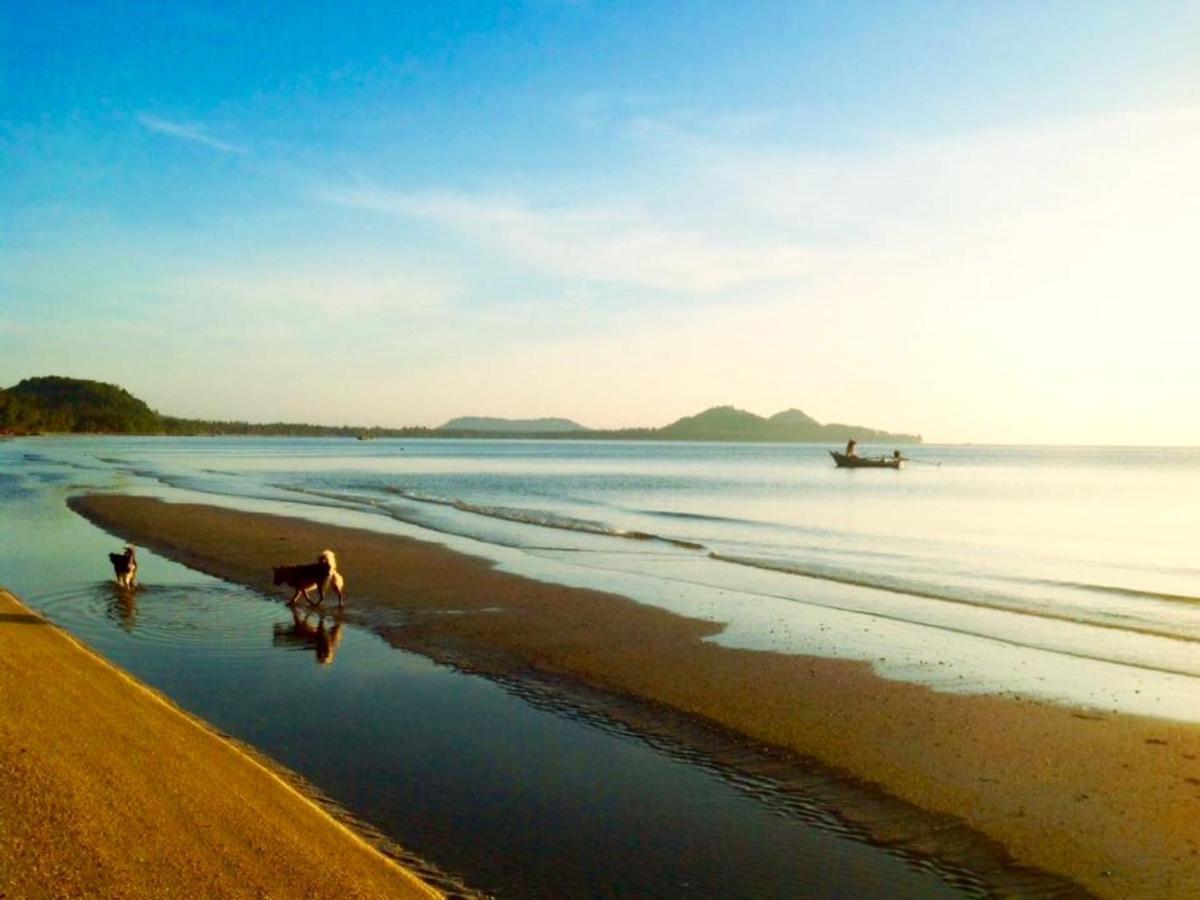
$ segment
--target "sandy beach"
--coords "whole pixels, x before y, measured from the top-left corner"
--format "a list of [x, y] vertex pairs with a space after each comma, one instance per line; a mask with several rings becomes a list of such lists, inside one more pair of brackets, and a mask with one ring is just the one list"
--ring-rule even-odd
[[[938, 816], [947, 817], [1000, 844], [1017, 863], [1060, 874], [1100, 897], [1184, 897], [1200, 880], [1200, 729], [1180, 723], [1063, 708], [1014, 697], [953, 695], [879, 678], [866, 664], [725, 648], [703, 640], [721, 628], [606, 594], [529, 580], [497, 571], [489, 562], [402, 537], [198, 505], [170, 504], [143, 497], [93, 495], [72, 500], [72, 508], [112, 533], [204, 572], [285, 598], [288, 592], [271, 584], [271, 565], [314, 559], [325, 546], [334, 548], [347, 579], [352, 619], [374, 626], [392, 643], [465, 668], [501, 676], [540, 675], [644, 702], [745, 737], [755, 744], [806, 759]], [[881, 840], [893, 839], [884, 826], [867, 822]], [[931, 833], [923, 843], [937, 855], [938, 835]]]
[[234, 743], [101, 658], [0, 590], [0, 631], [7, 649], [0, 657], [0, 777], [0, 897], [286, 897], [427, 898], [443, 896], [377, 850], [295, 786], [285, 772]]

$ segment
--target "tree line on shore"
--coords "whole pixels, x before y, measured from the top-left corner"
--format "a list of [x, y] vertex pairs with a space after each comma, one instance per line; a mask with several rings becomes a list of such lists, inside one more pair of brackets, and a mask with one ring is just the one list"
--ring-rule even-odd
[[379, 436], [413, 436], [431, 431], [427, 428], [389, 429], [375, 427], [327, 426], [297, 423], [266, 423], [189, 419], [160, 414], [119, 386], [94, 381], [56, 376], [27, 378], [11, 388], [0, 390], [0, 433], [11, 435], [51, 433], [70, 433], [191, 436], [200, 435]]
[[794, 408], [766, 418], [730, 406], [716, 407], [659, 428], [589, 429], [579, 425], [563, 431], [558, 419], [556, 429], [543, 433], [511, 420], [471, 420], [472, 424], [487, 422], [487, 427], [463, 428], [455, 425], [468, 420], [453, 420], [440, 428], [415, 427], [391, 428], [376, 426], [329, 426], [299, 423], [252, 423], [241, 421], [198, 420], [162, 415], [121, 387], [100, 382], [57, 376], [31, 377], [8, 389], [0, 389], [0, 435], [26, 435], [46, 433], [71, 433], [192, 436], [284, 436], [382, 438], [501, 438], [506, 437], [603, 440], [788, 441], [843, 441], [852, 437], [863, 442], [920, 443], [920, 435], [891, 433], [861, 426], [834, 423], [822, 424]]

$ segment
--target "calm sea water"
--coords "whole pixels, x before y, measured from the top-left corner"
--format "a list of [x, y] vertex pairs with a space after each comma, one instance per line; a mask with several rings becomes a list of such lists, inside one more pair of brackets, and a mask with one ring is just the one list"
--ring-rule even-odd
[[957, 890], [936, 872], [855, 841], [815, 815], [781, 811], [766, 789], [752, 789], [592, 721], [543, 707], [488, 682], [432, 666], [345, 624], [332, 666], [316, 664], [317, 641], [329, 642], [333, 621], [294, 623], [279, 604], [144, 553], [142, 590], [132, 604], [114, 594], [102, 562], [116, 542], [65, 509], [65, 497], [84, 489], [116, 490], [279, 512], [436, 540], [532, 577], [617, 591], [635, 599], [727, 624], [716, 640], [732, 645], [869, 660], [881, 674], [952, 691], [1015, 692], [1083, 706], [1200, 720], [1200, 570], [1193, 551], [1200, 496], [1200, 450], [918, 447], [907, 471], [837, 470], [823, 447], [784, 445], [258, 439], [43, 438], [0, 443], [0, 581], [121, 664], [219, 726], [275, 755], [389, 834], [478, 887], [506, 896], [930, 896]]
[[276, 508], [438, 539], [536, 577], [621, 591], [641, 601], [728, 623], [718, 640], [733, 645], [866, 659], [887, 677], [926, 681], [944, 690], [1019, 691], [1079, 705], [1195, 719], [1200, 657], [1200, 526], [1200, 449], [917, 447], [907, 470], [838, 470], [821, 446], [587, 442], [208, 439], [74, 439], [13, 444], [32, 461], [51, 460], [140, 492], [200, 492], [232, 505]]
[[[304, 490], [325, 489], [378, 452], [343, 442], [177, 441], [49, 438], [0, 442], [0, 584], [184, 707], [299, 772], [355, 815], [469, 888], [499, 897], [977, 897], [986, 890], [969, 868], [926, 860], [870, 845], [844, 824], [819, 795], [737, 772], [660, 737], [647, 740], [616, 723], [526, 685], [497, 684], [392, 648], [373, 634], [332, 618], [295, 619], [277, 599], [197, 573], [145, 550], [139, 554], [141, 585], [133, 596], [114, 589], [105, 554], [120, 543], [67, 509], [66, 498], [85, 489], [115, 489], [297, 512], [360, 524], [370, 516], [391, 528], [410, 528], [371, 509], [283, 504], [276, 484], [295, 479]], [[1051, 897], [1073, 889], [1047, 876], [997, 867], [992, 859], [986, 867], [998, 882]]]

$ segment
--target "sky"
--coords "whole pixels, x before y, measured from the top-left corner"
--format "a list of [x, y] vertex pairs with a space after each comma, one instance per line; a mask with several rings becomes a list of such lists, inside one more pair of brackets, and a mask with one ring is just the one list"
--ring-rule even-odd
[[456, 415], [565, 416], [592, 427], [656, 426], [719, 404], [768, 415], [794, 406], [822, 421], [850, 422], [949, 442], [1200, 445], [1200, 14], [1197, 2], [616, 2], [555, 0], [325, 3], [4, 2], [0, 2], [0, 386], [51, 373], [117, 383], [165, 414], [220, 419], [433, 427]]

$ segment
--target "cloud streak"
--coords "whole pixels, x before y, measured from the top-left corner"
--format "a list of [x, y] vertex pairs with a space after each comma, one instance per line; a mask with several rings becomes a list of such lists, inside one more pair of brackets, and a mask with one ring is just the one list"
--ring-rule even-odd
[[716, 241], [702, 229], [687, 228], [658, 218], [653, 212], [633, 204], [608, 206], [583, 204], [559, 208], [538, 206], [520, 199], [496, 195], [474, 195], [439, 192], [401, 192], [371, 187], [321, 189], [318, 196], [334, 205], [421, 221], [441, 227], [546, 274], [601, 283], [691, 294], [717, 293], [753, 282], [802, 277], [826, 254], [822, 251], [777, 240], [746, 242]]
[[250, 311], [269, 319], [278, 319], [281, 313], [308, 316], [360, 318], [365, 317], [387, 318], [393, 316], [419, 318], [442, 310], [457, 289], [450, 279], [412, 270], [381, 270], [360, 260], [342, 261], [327, 260], [322, 266], [297, 269], [296, 264], [280, 263], [273, 269], [224, 272], [218, 271], [175, 279], [166, 285], [169, 294], [190, 300], [203, 299], [220, 304], [223, 308]]
[[940, 244], [983, 254], [989, 241], [1029, 247], [1022, 234], [1051, 239], [1061, 266], [1072, 267], [1080, 234], [1143, 244], [1133, 221], [1189, 218], [1169, 199], [1172, 191], [1192, 192], [1197, 181], [1186, 161], [1200, 146], [1200, 111], [1181, 109], [1096, 117], [1046, 127], [977, 133], [910, 144], [897, 143], [835, 156], [809, 150], [742, 145], [660, 130], [654, 167], [666, 173], [649, 186], [637, 185], [635, 172], [597, 203], [586, 185], [551, 202], [495, 191], [395, 190], [374, 184], [324, 185], [315, 191], [324, 202], [442, 229], [474, 249], [543, 275], [689, 295], [751, 293], [754, 285], [836, 279], [853, 269], [918, 258]]
[[194, 124], [175, 122], [144, 113], [139, 113], [136, 117], [138, 122], [148, 130], [188, 142], [201, 145], [223, 153], [244, 156], [249, 154], [248, 148], [213, 137], [205, 132], [203, 128]]

